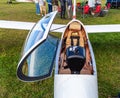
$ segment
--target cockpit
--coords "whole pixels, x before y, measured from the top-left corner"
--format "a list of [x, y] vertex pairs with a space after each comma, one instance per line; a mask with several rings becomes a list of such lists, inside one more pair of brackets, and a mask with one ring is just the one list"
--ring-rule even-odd
[[60, 66], [59, 73], [62, 74], [80, 74], [86, 63], [86, 48], [85, 43], [86, 45], [85, 39], [86, 35], [85, 37], [82, 30], [83, 29], [81, 25], [79, 24], [81, 23], [75, 22], [74, 22], [70, 24], [66, 30], [66, 31], [63, 37], [64, 41], [63, 39], [64, 43], [63, 41], [64, 44], [62, 44], [62, 48], [65, 48], [63, 49], [62, 50], [60, 55], [60, 59], [61, 58], [59, 62], [60, 62], [59, 68]]

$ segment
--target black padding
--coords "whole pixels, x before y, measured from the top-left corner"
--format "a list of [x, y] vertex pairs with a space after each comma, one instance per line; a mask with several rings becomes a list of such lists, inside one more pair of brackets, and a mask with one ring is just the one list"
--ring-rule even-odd
[[68, 47], [66, 51], [66, 55], [67, 59], [66, 58], [67, 62], [67, 63], [71, 71], [71, 73], [75, 74], [79, 74], [85, 63], [85, 49], [83, 47], [77, 46], [72, 46]]

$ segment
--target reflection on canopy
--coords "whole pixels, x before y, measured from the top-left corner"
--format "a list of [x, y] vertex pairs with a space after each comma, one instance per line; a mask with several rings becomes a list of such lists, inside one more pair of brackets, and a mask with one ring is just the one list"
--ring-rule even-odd
[[30, 76], [28, 77], [33, 77], [44, 76], [50, 74], [52, 70], [54, 58], [55, 56], [57, 44], [58, 43], [57, 38], [55, 38], [49, 35], [47, 39], [32, 52], [31, 55], [30, 54], [24, 63], [23, 68], [22, 70], [24, 74]]
[[47, 25], [49, 22], [52, 16], [52, 14], [48, 14], [50, 15], [46, 15], [46, 17], [45, 17], [37, 23], [35, 27], [30, 33], [27, 38], [24, 48], [23, 53], [24, 54], [34, 45], [39, 41], [40, 41], [44, 34], [46, 29]]

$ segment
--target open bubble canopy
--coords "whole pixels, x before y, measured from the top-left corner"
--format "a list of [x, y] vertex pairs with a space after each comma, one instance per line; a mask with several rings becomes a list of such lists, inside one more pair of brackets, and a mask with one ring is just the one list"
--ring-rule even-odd
[[34, 27], [30, 32], [27, 37], [24, 46], [22, 54], [22, 57], [18, 65], [17, 71], [17, 75], [20, 80], [27, 81], [33, 81], [40, 80], [46, 78], [50, 76], [52, 72], [54, 60], [56, 53], [58, 43], [58, 39], [49, 34], [48, 36], [50, 26], [51, 28], [52, 22], [57, 12], [52, 12], [41, 19]]

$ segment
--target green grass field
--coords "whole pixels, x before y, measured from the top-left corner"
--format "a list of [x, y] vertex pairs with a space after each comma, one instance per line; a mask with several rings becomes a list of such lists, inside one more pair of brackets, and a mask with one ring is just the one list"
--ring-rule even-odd
[[[16, 75], [16, 70], [18, 62], [20, 58], [21, 49], [25, 39], [28, 33], [28, 31], [19, 30], [1, 29], [0, 30], [0, 98], [53, 98], [54, 81], [54, 77], [48, 79], [43, 81], [32, 83], [26, 83], [19, 80], [18, 79]], [[91, 41], [95, 55], [97, 65], [98, 77], [99, 98], [112, 98], [112, 96], [116, 96], [120, 90], [120, 33], [109, 33], [107, 34], [103, 33], [101, 34], [89, 34], [89, 37]], [[36, 15], [35, 12], [35, 5], [32, 3], [21, 3], [13, 2], [13, 4], [7, 4], [6, 1], [8, 0], [0, 0], [0, 20], [9, 20], [22, 21], [37, 22], [41, 17]], [[83, 22], [85, 24], [120, 24], [120, 9], [110, 9], [110, 10], [107, 16], [103, 17], [88, 17], [83, 19], [78, 11], [77, 15], [77, 18]], [[64, 24], [70, 21], [71, 20], [61, 20], [58, 15], [53, 23], [64, 23]], [[105, 0], [102, 1], [105, 2]]]

